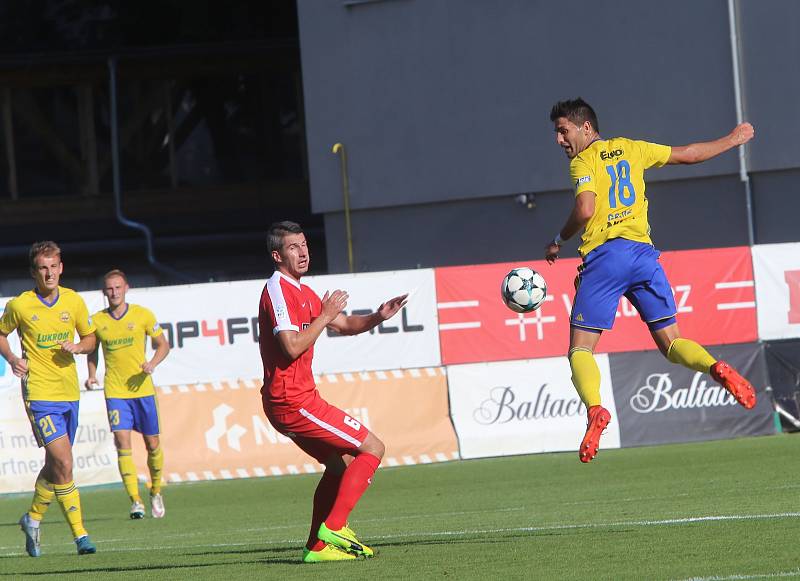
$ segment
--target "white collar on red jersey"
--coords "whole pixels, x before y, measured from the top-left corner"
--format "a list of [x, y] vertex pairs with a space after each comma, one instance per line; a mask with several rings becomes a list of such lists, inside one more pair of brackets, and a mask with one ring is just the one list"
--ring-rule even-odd
[[299, 290], [301, 289], [301, 284], [297, 281], [291, 277], [277, 270], [276, 269], [271, 278], [277, 279], [281, 278], [285, 280], [293, 285]]

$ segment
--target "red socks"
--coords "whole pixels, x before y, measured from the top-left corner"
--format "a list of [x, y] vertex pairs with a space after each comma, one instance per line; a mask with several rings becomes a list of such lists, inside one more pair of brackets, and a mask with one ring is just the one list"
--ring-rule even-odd
[[325, 543], [319, 540], [317, 536], [318, 531], [321, 524], [330, 512], [339, 490], [341, 479], [343, 475], [335, 474], [332, 471], [326, 470], [323, 475], [316, 488], [313, 501], [312, 519], [310, 532], [306, 548], [313, 551], [317, 551], [324, 548]]
[[349, 465], [342, 476], [337, 495], [329, 514], [325, 520], [326, 526], [332, 530], [338, 530], [345, 526], [350, 513], [371, 482], [372, 477], [382, 461], [370, 453], [360, 453]]

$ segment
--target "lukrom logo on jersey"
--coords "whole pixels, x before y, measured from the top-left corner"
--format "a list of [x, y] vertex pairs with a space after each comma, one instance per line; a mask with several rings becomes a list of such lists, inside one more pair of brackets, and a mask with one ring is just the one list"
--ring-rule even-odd
[[648, 375], [645, 385], [639, 387], [630, 399], [630, 405], [633, 410], [640, 414], [656, 413], [670, 410], [734, 406], [738, 403], [724, 388], [716, 384], [708, 385], [702, 373], [696, 372], [692, 378], [691, 384], [687, 387], [675, 387], [669, 373], [656, 373]]

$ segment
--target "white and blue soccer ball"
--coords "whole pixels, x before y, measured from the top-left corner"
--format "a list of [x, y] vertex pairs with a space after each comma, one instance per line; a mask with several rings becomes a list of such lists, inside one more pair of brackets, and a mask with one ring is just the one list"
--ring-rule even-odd
[[529, 267], [519, 267], [511, 270], [502, 281], [501, 288], [501, 296], [503, 301], [508, 308], [518, 313], [530, 312], [539, 308], [545, 300], [547, 293], [546, 283], [542, 275]]

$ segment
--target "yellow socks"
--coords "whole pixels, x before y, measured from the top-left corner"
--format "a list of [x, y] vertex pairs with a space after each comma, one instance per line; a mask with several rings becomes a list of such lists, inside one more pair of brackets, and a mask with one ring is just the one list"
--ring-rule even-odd
[[64, 484], [53, 484], [56, 499], [59, 503], [67, 521], [72, 531], [73, 536], [77, 539], [88, 534], [83, 526], [81, 506], [79, 493], [73, 481], [68, 483]]
[[41, 521], [53, 500], [55, 496], [52, 484], [40, 476], [36, 481], [34, 495], [31, 507], [28, 513], [32, 520]]
[[151, 494], [156, 494], [160, 493], [162, 479], [163, 461], [163, 452], [160, 446], [153, 451], [148, 453], [148, 458], [147, 462], [151, 477]]
[[588, 349], [579, 347], [571, 350], [568, 356], [572, 373], [572, 381], [581, 399], [587, 408], [601, 404], [600, 391], [600, 372], [592, 352]]
[[132, 457], [132, 449], [118, 449], [118, 465], [124, 486], [132, 502], [141, 501], [138, 488], [138, 477], [134, 461]]
[[672, 341], [668, 350], [667, 355], [668, 360], [672, 362], [703, 373], [708, 373], [712, 365], [716, 364], [716, 359], [707, 352], [702, 346], [695, 342], [684, 338], [677, 338]]

